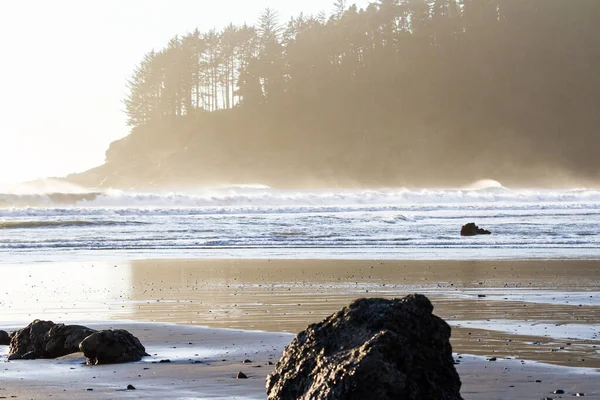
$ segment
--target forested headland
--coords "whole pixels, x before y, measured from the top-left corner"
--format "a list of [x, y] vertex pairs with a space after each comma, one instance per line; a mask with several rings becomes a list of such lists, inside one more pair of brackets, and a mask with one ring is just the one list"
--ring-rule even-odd
[[574, 182], [596, 182], [600, 176], [600, 159], [597, 155], [600, 137], [600, 0], [379, 0], [362, 9], [338, 0], [332, 15], [300, 15], [282, 21], [274, 9], [263, 10], [255, 25], [230, 25], [221, 30], [199, 30], [172, 38], [164, 48], [148, 52], [132, 75], [124, 105], [132, 131], [129, 136], [110, 145], [104, 166], [68, 178], [89, 186], [176, 186], [229, 183], [261, 183], [276, 186], [454, 186], [489, 177], [513, 185], [541, 186]]

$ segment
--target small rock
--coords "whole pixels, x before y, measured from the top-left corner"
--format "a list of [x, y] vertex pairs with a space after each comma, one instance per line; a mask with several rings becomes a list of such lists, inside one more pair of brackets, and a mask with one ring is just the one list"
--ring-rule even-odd
[[486, 295], [482, 294], [479, 294], [478, 297], [481, 298], [486, 298]]
[[489, 361], [493, 361], [491, 362], [496, 361], [497, 361], [497, 358], [496, 357], [492, 357], [487, 360]]
[[169, 359], [162, 359], [164, 360], [160, 360], [159, 363], [171, 363], [171, 360]]
[[129, 384], [127, 387], [127, 390], [136, 390], [136, 389], [133, 385]]
[[554, 391], [553, 394], [563, 394], [565, 393], [564, 390], [560, 389], [558, 389]]
[[248, 359], [245, 360], [241, 363], [245, 364], [252, 363], [252, 361]]
[[0, 345], [9, 345], [10, 343], [10, 337], [8, 333], [4, 331], [0, 330]]
[[487, 235], [491, 234], [491, 232], [487, 230], [479, 228], [475, 223], [468, 223], [461, 228], [461, 233], [460, 231], [461, 236], [470, 236], [483, 235]]
[[236, 379], [248, 379], [247, 375], [240, 371], [237, 374]]
[[582, 397], [586, 395], [583, 393], [576, 393], [574, 396], [578, 397]]
[[95, 365], [117, 363], [124, 363], [140, 361], [144, 356], [148, 356], [144, 347], [137, 338], [127, 331], [122, 329], [106, 330], [94, 333], [85, 338], [79, 345], [79, 350], [83, 352], [86, 358], [86, 365]]

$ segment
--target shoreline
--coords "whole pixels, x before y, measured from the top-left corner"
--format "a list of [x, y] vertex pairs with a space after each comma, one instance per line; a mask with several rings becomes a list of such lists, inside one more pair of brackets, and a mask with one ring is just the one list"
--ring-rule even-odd
[[[267, 338], [279, 338], [259, 362], [276, 362], [288, 340], [310, 323], [319, 321], [359, 297], [398, 297], [417, 292], [427, 295], [435, 306], [434, 313], [452, 325], [452, 344], [454, 352], [469, 360], [456, 365], [462, 378], [465, 399], [551, 397], [550, 386], [562, 385], [595, 398], [600, 362], [600, 262], [578, 260], [520, 261], [251, 260], [185, 260], [178, 259], [64, 264], [0, 265], [0, 271], [11, 277], [11, 283], [0, 294], [0, 329], [9, 325], [23, 327], [36, 318], [75, 322], [90, 326], [134, 326], [143, 344], [156, 354], [163, 353], [172, 358], [182, 349], [198, 354], [229, 354], [233, 342], [251, 348]], [[138, 373], [136, 364], [114, 367], [101, 388], [76, 394], [82, 398], [109, 398], [132, 382], [124, 382], [142, 375], [141, 387], [154, 388], [133, 393], [119, 392], [119, 396], [161, 398], [168, 387], [183, 398], [190, 398], [189, 390], [201, 396], [231, 398], [264, 398], [264, 378], [270, 370], [268, 364], [250, 370], [256, 377], [243, 382], [234, 379], [234, 374], [246, 367], [236, 359], [233, 363], [216, 362], [212, 366], [188, 363], [190, 353], [181, 360], [154, 370], [156, 377]], [[0, 386], [0, 397], [10, 390], [34, 390], [39, 384], [57, 388], [54, 397], [61, 398], [60, 393], [70, 381], [59, 377], [57, 382], [38, 379], [22, 372], [37, 369], [42, 364], [52, 368], [58, 362], [37, 360], [30, 364], [18, 362], [0, 363], [0, 367], [22, 371], [11, 375], [0, 371], [0, 377], [13, 377]], [[196, 343], [208, 332], [217, 337], [204, 351], [187, 343]], [[191, 375], [179, 389], [168, 380]], [[100, 376], [90, 379], [86, 371], [77, 381], [99, 383]], [[496, 357], [499, 362], [487, 362], [488, 357]], [[228, 344], [229, 335], [240, 335]], [[41, 398], [40, 393], [29, 398]]]
[[[135, 363], [94, 366], [85, 366], [82, 353], [78, 353], [55, 360], [0, 361], [0, 396], [35, 399], [76, 397], [84, 399], [135, 398], [159, 399], [166, 398], [180, 399], [199, 398], [230, 399], [265, 399], [265, 377], [272, 371], [284, 348], [294, 337], [290, 334], [233, 330], [155, 323], [97, 323], [86, 324], [95, 329], [126, 329], [138, 336], [151, 356]], [[597, 383], [600, 378], [600, 369], [565, 367], [509, 358], [499, 358], [492, 363], [484, 357], [453, 353], [462, 383], [461, 393], [466, 400], [549, 397], [557, 389], [564, 389], [566, 397], [584, 392], [587, 398], [600, 399], [600, 388]], [[238, 371], [245, 373], [249, 379], [235, 379]], [[5, 355], [6, 346], [0, 346], [0, 357]], [[127, 385], [133, 385], [136, 390], [127, 390]]]
[[[379, 249], [371, 254], [372, 248], [358, 249], [363, 251], [350, 252], [346, 251], [330, 255], [336, 249], [326, 248], [273, 248], [269, 249], [253, 248], [218, 248], [174, 249], [156, 256], [155, 249], [134, 249], [126, 250], [112, 249], [92, 250], [76, 254], [45, 254], [39, 258], [32, 258], [28, 254], [26, 262], [22, 260], [26, 254], [15, 253], [0, 261], [0, 266], [50, 264], [64, 263], [65, 258], [71, 259], [67, 263], [85, 264], [94, 263], [109, 263], [140, 262], [152, 260], [169, 261], [260, 261], [293, 261], [316, 262], [325, 261], [329, 262], [376, 261], [394, 262], [398, 261], [415, 262], [513, 262], [551, 262], [555, 261], [570, 262], [587, 262], [600, 261], [599, 249], [595, 248], [586, 249], [575, 248], [565, 254], [565, 248], [552, 249], [548, 248], [492, 248], [489, 257], [480, 257], [478, 249], [466, 248], [455, 249], [450, 254], [437, 248], [401, 248]], [[261, 252], [252, 253], [253, 249]], [[440, 254], [436, 258], [431, 255]], [[556, 254], [548, 255], [554, 251]]]

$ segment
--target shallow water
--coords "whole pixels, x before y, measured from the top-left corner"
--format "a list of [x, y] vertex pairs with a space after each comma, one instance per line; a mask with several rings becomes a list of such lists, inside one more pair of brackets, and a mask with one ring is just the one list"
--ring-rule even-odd
[[[485, 187], [462, 189], [300, 190], [279, 190], [261, 186], [242, 186], [169, 192], [105, 191], [70, 193], [0, 194], [0, 263], [101, 259], [180, 258], [223, 258], [446, 259], [521, 259], [542, 258], [599, 259], [600, 252], [600, 190], [557, 190], [511, 189], [496, 184]], [[458, 234], [462, 225], [472, 221], [492, 231], [494, 235], [465, 238]]]

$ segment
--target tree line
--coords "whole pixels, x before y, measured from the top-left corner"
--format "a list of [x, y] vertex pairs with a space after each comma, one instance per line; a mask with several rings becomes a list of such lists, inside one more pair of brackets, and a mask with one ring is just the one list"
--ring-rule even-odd
[[[234, 129], [219, 116], [209, 122], [207, 113], [224, 112], [241, 127], [247, 127], [246, 135], [260, 135], [261, 143], [268, 142], [267, 151], [280, 150], [285, 161], [299, 164], [304, 156], [293, 153], [310, 151], [317, 166], [349, 171], [356, 176], [395, 173], [407, 178], [406, 166], [422, 167], [436, 163], [442, 170], [466, 158], [460, 153], [468, 153], [471, 165], [494, 171], [507, 167], [505, 175], [518, 174], [518, 168], [509, 169], [511, 163], [534, 168], [546, 162], [597, 177], [599, 167], [592, 145], [598, 142], [600, 91], [600, 0], [380, 0], [363, 9], [337, 0], [332, 15], [299, 15], [282, 22], [274, 9], [264, 9], [255, 26], [231, 24], [221, 30], [196, 31], [172, 38], [162, 50], [148, 52], [129, 81], [130, 92], [125, 102], [129, 124], [135, 129], [187, 121], [185, 140], [207, 132]], [[241, 132], [234, 138], [223, 136], [224, 144], [241, 139]], [[312, 147], [302, 147], [307, 141]]]

